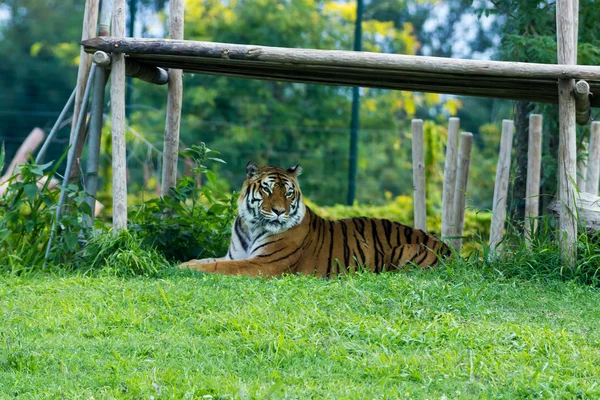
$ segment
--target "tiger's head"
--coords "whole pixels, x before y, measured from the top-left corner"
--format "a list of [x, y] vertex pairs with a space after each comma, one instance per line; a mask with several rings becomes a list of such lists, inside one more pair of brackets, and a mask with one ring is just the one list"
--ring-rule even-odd
[[281, 233], [299, 224], [304, 217], [305, 209], [299, 184], [297, 179], [302, 170], [300, 164], [286, 170], [278, 167], [270, 166], [259, 167], [255, 162], [249, 162], [246, 167], [246, 178], [238, 201], [239, 209], [239, 216], [256, 229], [263, 229], [274, 234]]

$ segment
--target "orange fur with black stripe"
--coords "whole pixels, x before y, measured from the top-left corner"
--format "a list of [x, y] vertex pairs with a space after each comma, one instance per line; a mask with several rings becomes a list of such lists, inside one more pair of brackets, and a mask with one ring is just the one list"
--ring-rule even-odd
[[371, 269], [375, 272], [398, 269], [410, 263], [423, 267], [436, 265], [439, 259], [450, 254], [450, 249], [441, 241], [428, 233], [388, 220], [362, 217], [331, 221], [319, 217], [304, 204], [298, 180], [302, 168], [298, 165], [287, 170], [271, 166], [260, 167], [251, 161], [247, 166], [247, 176], [238, 201], [239, 209], [232, 231], [232, 238], [227, 255], [223, 258], [188, 261], [180, 266], [206, 272], [228, 274], [273, 276], [300, 273], [328, 277], [354, 270], [358, 267]]

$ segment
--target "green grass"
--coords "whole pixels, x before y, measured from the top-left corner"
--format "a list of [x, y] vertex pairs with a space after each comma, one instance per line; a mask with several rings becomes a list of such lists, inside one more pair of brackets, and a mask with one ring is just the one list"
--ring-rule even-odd
[[52, 399], [159, 398], [201, 398], [207, 394], [217, 398], [399, 398], [595, 398], [600, 396], [600, 290], [558, 281], [521, 281], [501, 278], [472, 267], [463, 266], [435, 271], [414, 271], [404, 274], [362, 274], [337, 280], [293, 276], [279, 279], [253, 279], [168, 271], [155, 278], [40, 274], [26, 277], [0, 277], [0, 398]]

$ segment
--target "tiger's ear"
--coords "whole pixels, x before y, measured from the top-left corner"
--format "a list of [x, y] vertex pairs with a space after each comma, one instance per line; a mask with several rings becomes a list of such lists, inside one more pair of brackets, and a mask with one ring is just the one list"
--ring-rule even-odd
[[300, 164], [297, 164], [296, 166], [288, 168], [287, 172], [294, 175], [294, 177], [296, 177], [300, 176], [302, 172], [302, 168]]
[[246, 166], [247, 178], [251, 178], [256, 176], [258, 174], [259, 168], [259, 167], [256, 162], [252, 161], [249, 161]]

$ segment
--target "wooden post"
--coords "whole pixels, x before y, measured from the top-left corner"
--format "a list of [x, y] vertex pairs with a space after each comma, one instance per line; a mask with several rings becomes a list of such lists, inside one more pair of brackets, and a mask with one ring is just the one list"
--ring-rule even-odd
[[594, 121], [591, 126], [590, 139], [587, 174], [586, 181], [586, 192], [596, 196], [598, 195], [600, 172], [600, 121]]
[[[162, 182], [161, 196], [167, 196], [171, 188], [175, 186], [177, 177], [177, 167], [179, 147], [179, 142], [182, 96], [182, 70], [169, 69], [168, 86], [168, 97], [166, 123], [164, 142], [163, 159]], [[169, 33], [170, 39], [182, 40], [184, 31], [184, 0], [170, 0], [170, 26]]]
[[419, 119], [412, 119], [412, 151], [413, 173], [414, 199], [414, 227], [417, 229], [426, 230], [426, 185], [424, 151], [423, 120]]
[[[458, 168], [456, 180], [456, 188], [454, 198], [453, 213], [455, 217], [453, 224], [454, 224], [454, 230], [452, 236], [463, 236], [466, 199], [466, 193], [468, 180], [470, 161], [470, 157], [472, 145], [472, 134], [468, 132], [462, 132], [460, 136], [460, 147], [458, 159]], [[462, 245], [462, 238], [457, 238], [452, 240], [454, 244], [452, 247], [458, 252], [460, 252]]]
[[88, 142], [88, 156], [86, 166], [85, 189], [88, 194], [86, 200], [92, 211], [90, 216], [84, 215], [83, 222], [85, 227], [93, 227], [93, 220], [96, 213], [96, 197], [98, 186], [98, 176], [102, 129], [105, 91], [106, 82], [108, 77], [106, 68], [96, 67], [96, 75], [94, 81], [94, 91], [92, 99], [91, 108], [90, 130]]
[[[120, 53], [114, 53], [112, 57], [111, 86], [112, 124], [112, 153], [113, 183], [113, 228], [116, 233], [127, 228], [127, 193], [126, 170], [126, 132], [125, 109], [125, 63], [124, 54]], [[112, 35], [115, 37], [123, 37], [125, 34], [125, 0], [114, 0]]]
[[526, 240], [530, 240], [533, 233], [537, 228], [538, 223], [537, 218], [539, 214], [540, 173], [541, 169], [542, 139], [542, 115], [538, 114], [531, 114], [529, 118], [529, 131], [528, 154], [527, 176], [525, 206], [525, 232]]
[[[575, 83], [574, 79], [559, 79], [558, 83], [559, 101], [559, 149], [558, 162], [560, 213], [559, 224], [561, 248], [563, 263], [573, 268], [576, 260], [577, 225], [575, 209], [575, 190], [574, 185], [576, 177], [576, 118], [575, 99], [573, 94]], [[577, 56], [575, 27], [577, 26], [578, 16], [573, 14], [578, 0], [556, 0], [557, 46], [558, 64], [576, 65]]]
[[588, 83], [583, 80], [579, 80], [575, 85], [574, 90], [576, 110], [576, 121], [578, 125], [585, 125], [589, 122], [590, 116], [590, 101], [589, 97], [590, 93], [590, 87]]
[[453, 235], [455, 218], [453, 213], [455, 189], [456, 189], [456, 175], [459, 140], [459, 132], [460, 118], [453, 117], [449, 119], [448, 128], [448, 134], [444, 172], [443, 190], [442, 199], [442, 230], [441, 234], [443, 239]]
[[[577, 161], [576, 168], [576, 172], [577, 176], [576, 181], [577, 187], [579, 192], [586, 192], [587, 168], [587, 160], [584, 159], [584, 157], [580, 157]], [[588, 154], [588, 142], [584, 140], [581, 144], [581, 148], [579, 152], [581, 154]]]
[[514, 122], [511, 120], [503, 120], [500, 147], [496, 173], [495, 187], [493, 196], [492, 217], [489, 242], [490, 249], [492, 256], [496, 251], [498, 246], [503, 236], [504, 226], [506, 214], [506, 207], [509, 179], [511, 159], [511, 155], [514, 127]]
[[[80, 60], [77, 78], [77, 82], [73, 117], [71, 126], [70, 141], [71, 145], [75, 147], [75, 165], [71, 172], [71, 177], [75, 177], [80, 170], [79, 165], [79, 161], [85, 140], [85, 135], [75, 133], [78, 124], [78, 120], [83, 103], [83, 97], [90, 70], [92, 63], [91, 55], [85, 52], [83, 46], [81, 46], [80, 53]], [[85, 5], [84, 17], [82, 33], [82, 41], [96, 37], [98, 21], [99, 0], [86, 0]], [[79, 138], [77, 142], [73, 142], [76, 136]]]

